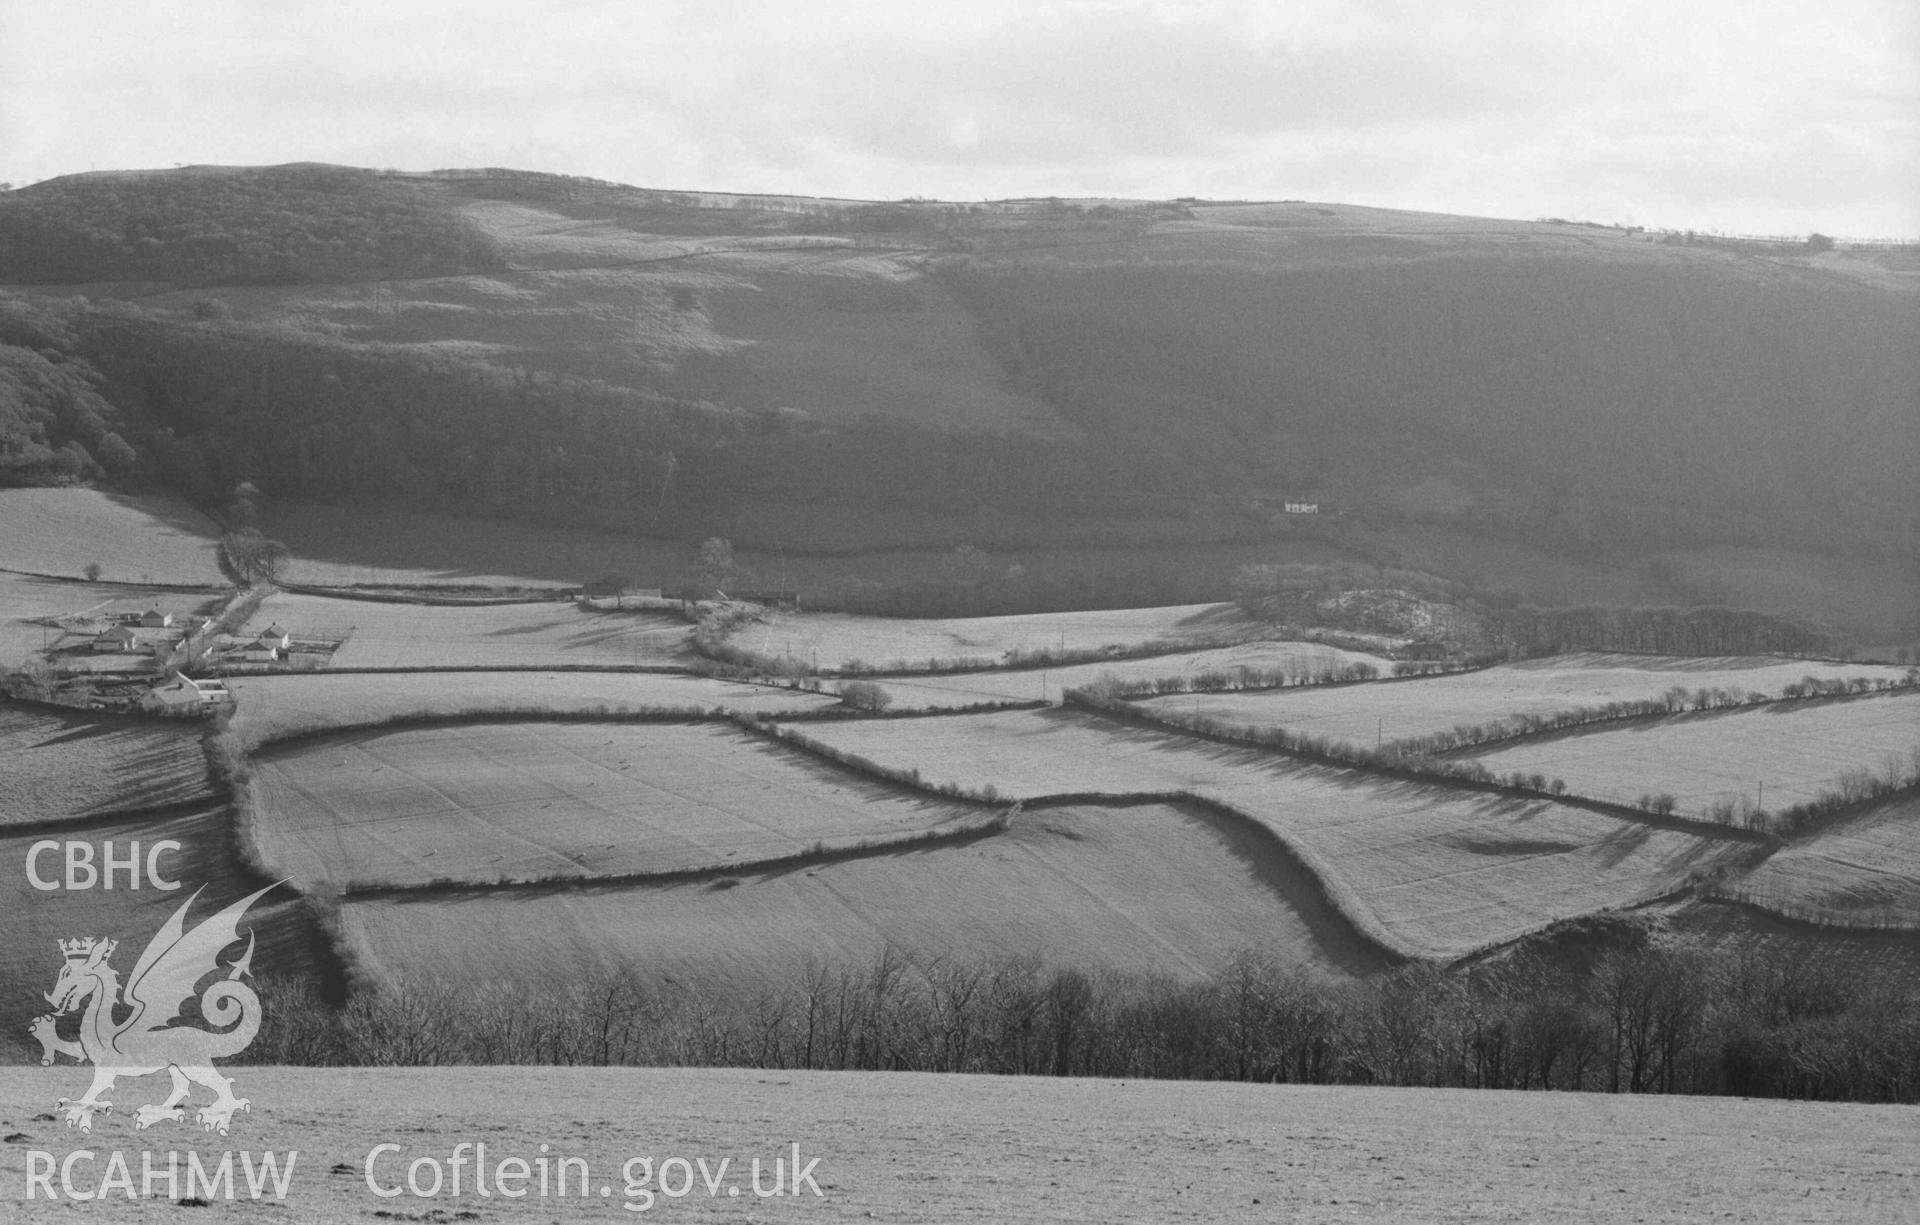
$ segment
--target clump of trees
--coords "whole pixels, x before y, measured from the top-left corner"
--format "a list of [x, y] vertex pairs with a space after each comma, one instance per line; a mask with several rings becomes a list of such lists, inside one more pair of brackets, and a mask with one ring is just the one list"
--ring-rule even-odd
[[151, 280], [190, 285], [324, 281], [445, 274], [499, 268], [505, 264], [495, 244], [430, 188], [372, 172], [334, 167], [280, 167], [248, 171], [50, 180], [0, 198], [0, 281], [27, 283]]
[[232, 581], [242, 586], [252, 586], [277, 579], [291, 553], [282, 542], [266, 538], [255, 528], [245, 527], [223, 534], [217, 547], [218, 562], [223, 573]]
[[891, 695], [879, 685], [866, 681], [851, 681], [840, 686], [839, 695], [842, 703], [856, 710], [871, 713], [883, 712], [892, 702]]

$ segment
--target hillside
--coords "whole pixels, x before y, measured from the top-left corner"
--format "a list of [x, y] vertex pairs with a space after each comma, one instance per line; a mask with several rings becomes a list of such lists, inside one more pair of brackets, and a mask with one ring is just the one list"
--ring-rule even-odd
[[[0, 311], [0, 467], [15, 481], [160, 479], [209, 506], [247, 479], [276, 499], [348, 500], [696, 540], [710, 533], [797, 555], [902, 549], [1144, 546], [1153, 566], [1190, 577], [1186, 599], [1221, 593], [1226, 572], [1192, 546], [1327, 547], [1399, 565], [1423, 532], [1451, 532], [1459, 569], [1518, 587], [1497, 559], [1509, 540], [1585, 566], [1642, 565], [1681, 602], [1748, 594], [1737, 559], [1772, 549], [1794, 581], [1839, 557], [1873, 584], [1872, 608], [1811, 591], [1782, 612], [1830, 614], [1877, 643], [1911, 637], [1920, 508], [1909, 479], [1920, 458], [1910, 413], [1920, 391], [1920, 303], [1912, 279], [1876, 252], [1743, 250], [1598, 226], [1463, 218], [1307, 203], [1106, 202], [878, 203], [654, 191], [549, 175], [480, 170], [416, 175], [298, 166], [70, 176], [0, 196]], [[1291, 499], [1323, 507], [1313, 521], [1280, 513]], [[1010, 589], [1001, 612], [1052, 600]]]

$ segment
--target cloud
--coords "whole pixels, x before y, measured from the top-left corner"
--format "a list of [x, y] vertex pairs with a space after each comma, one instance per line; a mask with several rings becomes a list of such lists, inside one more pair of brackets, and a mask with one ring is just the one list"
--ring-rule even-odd
[[1920, 109], [1920, 10], [1901, 0], [1829, 0], [1817, 8], [1792, 3], [1535, 0], [1298, 0], [1283, 6], [1249, 0], [988, 0], [954, 3], [573, 0], [534, 6], [481, 0], [457, 8], [392, 0], [293, 6], [237, 0], [64, 0], [60, 5], [6, 7], [0, 30], [0, 178], [27, 179], [93, 166], [316, 160], [415, 167], [505, 163], [662, 185], [866, 196], [1064, 194], [1315, 196], [1410, 207], [1520, 215], [1607, 207], [1657, 223], [1736, 229], [1807, 224], [1920, 232], [1920, 208], [1900, 178], [1915, 171]]

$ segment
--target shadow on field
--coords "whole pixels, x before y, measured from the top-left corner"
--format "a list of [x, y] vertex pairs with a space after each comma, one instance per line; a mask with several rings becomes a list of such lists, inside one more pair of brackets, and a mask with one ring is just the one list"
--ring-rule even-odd
[[[66, 837], [91, 844], [97, 865], [111, 842], [114, 857], [126, 859], [137, 842], [143, 878], [139, 889], [128, 889], [125, 873], [117, 874], [113, 889], [38, 891], [22, 872], [30, 846], [45, 834], [0, 835], [0, 859], [18, 866], [0, 881], [0, 978], [10, 989], [0, 993], [0, 1061], [38, 1063], [40, 1047], [28, 1037], [28, 1021], [49, 1010], [42, 993], [50, 988], [62, 965], [57, 941], [90, 936], [120, 943], [109, 959], [125, 982], [150, 941], [177, 908], [193, 899], [186, 921], [189, 927], [227, 904], [271, 883], [245, 868], [234, 853], [227, 806], [214, 802], [166, 816], [90, 822], [66, 831]], [[242, 940], [251, 932], [256, 942], [252, 968], [256, 976], [305, 979], [319, 983], [323, 998], [338, 999], [342, 984], [338, 967], [311, 910], [285, 888], [266, 895], [241, 921]], [[160, 877], [180, 887], [164, 891], [144, 877], [145, 860], [154, 842], [176, 840], [182, 847], [164, 852], [154, 862]], [[36, 863], [42, 877], [59, 876], [61, 853], [47, 852]], [[246, 947], [236, 943], [222, 960], [229, 965]], [[86, 1084], [83, 1072], [64, 1059], [60, 1065]], [[74, 1026], [70, 1019], [62, 1024], [63, 1034]]]

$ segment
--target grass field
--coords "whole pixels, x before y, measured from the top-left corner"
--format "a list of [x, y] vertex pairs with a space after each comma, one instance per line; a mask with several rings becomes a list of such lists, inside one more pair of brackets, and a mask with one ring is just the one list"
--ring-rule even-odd
[[[47, 834], [8, 834], [0, 828], [0, 860], [10, 867], [0, 878], [0, 982], [9, 986], [0, 996], [0, 1062], [24, 1062], [30, 1049], [37, 1063], [39, 1047], [26, 1038], [28, 1020], [49, 1010], [41, 994], [51, 988], [62, 964], [56, 941], [89, 936], [121, 942], [112, 963], [126, 977], [164, 921], [199, 888], [207, 889], [191, 914], [195, 919], [267, 883], [250, 877], [235, 859], [223, 803], [212, 803], [159, 818], [139, 819], [92, 827], [71, 837], [91, 843], [96, 867], [102, 866], [109, 841], [115, 857], [124, 861], [138, 841], [142, 866], [156, 840], [180, 841], [181, 849], [165, 851], [154, 861], [162, 879], [180, 882], [179, 890], [158, 890], [144, 878], [138, 891], [129, 889], [124, 868], [116, 872], [112, 888], [36, 890], [23, 871], [30, 847]], [[314, 930], [290, 895], [267, 895], [249, 919], [259, 938], [258, 966], [293, 975], [313, 970]], [[62, 851], [43, 852], [36, 865], [42, 879], [62, 877]], [[0, 1103], [0, 1115], [15, 1103]]]
[[1252, 636], [1258, 627], [1231, 605], [1190, 605], [1169, 607], [939, 620], [866, 617], [837, 614], [777, 613], [764, 622], [745, 625], [729, 639], [735, 645], [764, 655], [792, 658], [820, 670], [838, 670], [857, 663], [871, 669], [920, 669], [966, 663], [999, 664], [1009, 652], [1088, 651], [1110, 646], [1126, 648], [1163, 644], [1170, 649], [1236, 635]]
[[[1707, 1098], [880, 1073], [628, 1068], [234, 1069], [237, 1090], [255, 1103], [226, 1139], [181, 1129], [140, 1136], [118, 1110], [90, 1140], [37, 1116], [43, 1104], [85, 1089], [83, 1069], [0, 1069], [0, 1120], [21, 1139], [0, 1149], [0, 1188], [17, 1220], [66, 1221], [80, 1214], [71, 1203], [23, 1202], [29, 1153], [156, 1147], [198, 1151], [210, 1168], [225, 1149], [300, 1153], [284, 1204], [216, 1204], [199, 1216], [282, 1215], [315, 1225], [356, 1225], [380, 1211], [395, 1219], [536, 1222], [629, 1217], [622, 1164], [641, 1155], [680, 1182], [672, 1157], [719, 1167], [713, 1198], [696, 1174], [686, 1198], [666, 1198], [650, 1176], [653, 1211], [667, 1219], [952, 1222], [1038, 1220], [1091, 1225], [1185, 1221], [1373, 1222], [1382, 1225], [1517, 1221], [1598, 1225], [1719, 1220], [1828, 1225], [1912, 1221], [1911, 1153], [1920, 1140], [1920, 1121], [1910, 1107]], [[376, 1166], [383, 1185], [403, 1184], [410, 1161], [429, 1157], [444, 1170], [455, 1144], [485, 1138], [490, 1160], [539, 1157], [540, 1145], [587, 1162], [591, 1193], [607, 1185], [608, 1199], [477, 1197], [468, 1171], [461, 1197], [375, 1199], [364, 1177], [369, 1152], [385, 1141], [404, 1145]], [[746, 1191], [751, 1161], [787, 1160], [797, 1142], [822, 1195], [761, 1201]], [[181, 1211], [168, 1199], [130, 1200], [115, 1192], [80, 1211], [116, 1221], [174, 1221]], [[105, 1156], [73, 1167], [80, 1190], [99, 1186]], [[166, 1082], [125, 1081], [131, 1103]]]
[[387, 584], [515, 585], [579, 584], [608, 572], [652, 572], [678, 562], [678, 554], [670, 543], [633, 540], [624, 536], [436, 514], [338, 506], [296, 501], [275, 501], [261, 509], [262, 532], [287, 544], [294, 554], [286, 569], [287, 580], [308, 585]]
[[632, 874], [755, 862], [797, 854], [815, 843], [836, 847], [982, 821], [979, 808], [912, 797], [725, 725], [505, 723], [438, 725], [325, 737], [256, 757], [257, 841], [274, 868], [305, 882], [391, 884]]
[[296, 637], [347, 638], [329, 665], [341, 668], [422, 668], [452, 666], [651, 665], [679, 663], [690, 659], [690, 625], [668, 614], [585, 611], [568, 602], [473, 606], [397, 604], [277, 592], [264, 600], [247, 627], [255, 631], [275, 622]]
[[666, 707], [750, 712], [811, 710], [839, 704], [834, 697], [794, 690], [721, 681], [689, 675], [634, 673], [511, 672], [406, 673], [236, 677], [226, 681], [237, 702], [232, 728], [249, 744], [295, 734], [378, 722], [395, 717], [446, 716], [491, 711], [547, 711], [559, 713], [619, 713]]
[[629, 965], [649, 977], [732, 995], [789, 987], [809, 962], [865, 966], [888, 947], [913, 959], [1037, 955], [1048, 965], [1198, 979], [1218, 970], [1235, 951], [1256, 947], [1277, 959], [1343, 975], [1378, 969], [1386, 960], [1318, 897], [1312, 882], [1272, 844], [1196, 809], [1154, 805], [1054, 808], [1022, 814], [1010, 832], [963, 846], [929, 848], [774, 872], [744, 870], [724, 881], [437, 897], [430, 903], [386, 899], [348, 900], [347, 928], [371, 965], [399, 979], [505, 974], [520, 979]]
[[1169, 696], [1142, 700], [1143, 710], [1207, 716], [1239, 726], [1274, 727], [1365, 747], [1444, 732], [1462, 724], [1478, 724], [1517, 714], [1546, 714], [1583, 707], [1656, 699], [1672, 688], [1741, 690], [1779, 696], [1784, 687], [1805, 677], [1897, 679], [1906, 673], [1901, 667], [1780, 660], [1768, 657], [1688, 658], [1596, 653], [1580, 653], [1407, 682], [1255, 692]]
[[877, 683], [892, 697], [892, 709], [938, 709], [965, 706], [982, 702], [1044, 699], [1059, 701], [1064, 689], [1087, 686], [1109, 676], [1125, 680], [1141, 680], [1247, 667], [1262, 669], [1297, 666], [1309, 673], [1363, 662], [1385, 673], [1392, 663], [1378, 656], [1306, 642], [1263, 641], [1207, 650], [1042, 669], [1027, 669], [883, 679]]
[[1661, 722], [1540, 739], [1483, 754], [1477, 758], [1496, 774], [1537, 773], [1564, 780], [1573, 793], [1631, 804], [1640, 794], [1674, 795], [1679, 813], [1703, 816], [1713, 805], [1752, 799], [1758, 807], [1774, 812], [1811, 799], [1834, 786], [1850, 770], [1878, 771], [1887, 757], [1896, 753], [1903, 763], [1920, 743], [1920, 694], [1902, 693], [1743, 711], [1676, 716]]
[[1920, 929], [1920, 800], [1908, 794], [1848, 818], [1779, 850], [1745, 878], [1726, 885], [1722, 891], [1729, 896], [1752, 902], [1788, 916], [1856, 926]]
[[0, 701], [0, 826], [148, 809], [211, 797], [213, 790], [200, 744], [201, 724], [130, 717], [92, 717]]
[[111, 494], [83, 488], [27, 488], [0, 490], [0, 519], [7, 527], [0, 539], [0, 569], [81, 578], [89, 562], [101, 565], [103, 578], [117, 582], [223, 584], [213, 549], [221, 530], [210, 520], [175, 496]]
[[1455, 956], [1562, 918], [1667, 892], [1689, 875], [1746, 853], [1751, 847], [1639, 824], [1552, 802], [1522, 802], [1389, 780], [1297, 762], [1270, 754], [1052, 711], [806, 725], [803, 732], [812, 739], [898, 769], [919, 769], [928, 782], [995, 788], [1006, 798], [1052, 795], [1191, 792], [1217, 800], [1262, 822], [1291, 843], [1347, 913], [1380, 941], [1410, 956]]

